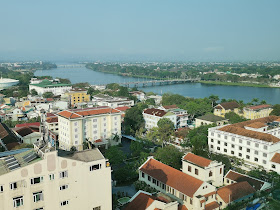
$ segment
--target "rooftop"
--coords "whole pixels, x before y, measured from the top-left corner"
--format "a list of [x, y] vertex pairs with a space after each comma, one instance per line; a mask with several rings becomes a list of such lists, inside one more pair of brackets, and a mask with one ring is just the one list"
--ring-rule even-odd
[[123, 106], [121, 107], [117, 107], [114, 109], [121, 111], [127, 111], [125, 110], [129, 109], [131, 108], [127, 106]]
[[203, 157], [199, 156], [189, 152], [190, 153], [188, 153], [184, 156], [184, 160], [192, 163], [196, 165], [204, 168], [205, 167], [209, 166], [212, 161], [212, 160], [207, 159]]
[[94, 108], [78, 109], [71, 110], [68, 110], [62, 111], [56, 114], [59, 116], [70, 119], [80, 118], [88, 116], [104, 114], [118, 113], [121, 111], [107, 107], [98, 107]]
[[141, 192], [125, 207], [125, 210], [144, 210], [150, 206], [156, 199], [156, 197], [152, 196], [152, 195]]
[[232, 110], [236, 108], [239, 108], [239, 104], [235, 101], [231, 101], [229, 102], [225, 102], [217, 105], [215, 108], [217, 107], [217, 108], [221, 107], [225, 109], [226, 110]]
[[214, 122], [212, 123], [224, 120], [227, 120], [223, 117], [217, 116], [213, 114], [206, 114], [206, 115], [198, 117], [196, 118], [198, 119], [207, 121]]
[[271, 162], [277, 163], [280, 164], [280, 154], [279, 153], [275, 153], [271, 160]]
[[264, 123], [260, 122], [256, 122], [252, 123], [248, 125], [246, 125], [246, 127], [257, 128], [262, 128], [268, 126]]
[[166, 114], [168, 113], [166, 111], [154, 108], [149, 108], [151, 109], [145, 109], [144, 112], [145, 114], [154, 115], [160, 117], [162, 117]]
[[266, 104], [262, 104], [262, 105], [253, 106], [249, 107], [246, 108], [249, 109], [250, 109], [255, 111], [263, 109], [271, 108], [271, 105]]
[[38, 126], [39, 127], [40, 126], [40, 122], [33, 122], [35, 123], [30, 123], [16, 124], [15, 126], [16, 128], [19, 127], [34, 126]]
[[225, 203], [229, 203], [233, 201], [235, 201], [239, 199], [254, 193], [256, 192], [254, 188], [246, 181], [242, 181], [244, 182], [240, 182], [229, 185], [222, 187], [217, 190], [217, 193]]
[[197, 179], [180, 171], [162, 163], [152, 158], [151, 158], [145, 162], [141, 167], [142, 168], [138, 169], [154, 178], [171, 187], [192, 198], [194, 194], [202, 184], [204, 182], [202, 181]]
[[246, 181], [247, 182], [257, 191], [261, 189], [265, 182], [249, 176], [230, 170], [226, 175], [225, 178], [227, 178], [236, 182], [242, 182]]
[[266, 117], [253, 120], [246, 121], [225, 126], [218, 129], [221, 131], [227, 132], [256, 139], [268, 142], [276, 143], [280, 141], [280, 139], [270, 134], [266, 133], [262, 133], [262, 132], [245, 129], [245, 127], [251, 124], [258, 123], [267, 124], [275, 121], [280, 118], [277, 116], [268, 116], [270, 117]]
[[211, 210], [215, 209], [219, 207], [219, 204], [215, 201], [212, 202], [205, 205], [205, 210]]
[[66, 158], [73, 159], [79, 161], [85, 162], [89, 162], [93, 161], [100, 160], [104, 159], [104, 157], [100, 151], [96, 148], [92, 149], [91, 149], [80, 151], [72, 152], [70, 151], [58, 150], [58, 156]]
[[14, 128], [14, 131], [18, 133], [21, 137], [24, 137], [30, 134], [35, 132], [39, 132], [39, 127], [37, 126], [28, 126], [24, 127]]
[[177, 105], [166, 105], [168, 106], [164, 106], [162, 107], [168, 110], [169, 109], [178, 109]]
[[30, 85], [44, 88], [51, 87], [59, 87], [68, 86], [72, 86], [71, 84], [55, 83], [52, 82], [46, 79], [43, 80], [43, 81], [37, 84], [30, 84]]

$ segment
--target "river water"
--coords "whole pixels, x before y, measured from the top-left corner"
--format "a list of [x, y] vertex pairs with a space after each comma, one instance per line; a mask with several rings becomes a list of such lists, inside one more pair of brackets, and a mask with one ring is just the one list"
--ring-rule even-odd
[[[186, 83], [184, 84], [179, 84], [160, 86], [155, 86], [139, 87], [142, 91], [148, 92], [152, 91], [158, 94], [169, 93], [173, 93], [178, 94], [189, 97], [200, 98], [209, 97], [211, 94], [218, 95], [220, 99], [224, 98], [229, 99], [243, 100], [245, 102], [250, 102], [254, 98], [259, 98], [260, 100], [264, 100], [268, 103], [273, 104], [280, 104], [280, 88], [263, 88], [255, 87], [233, 86], [212, 85], [197, 83]], [[48, 70], [38, 70], [35, 72], [35, 76], [50, 76], [54, 77], [67, 78], [73, 83], [87, 82], [93, 85], [98, 85], [102, 84], [115, 83], [127, 82], [142, 81], [147, 79], [140, 78], [126, 77], [117, 75], [98, 72], [88, 69], [84, 67], [78, 67], [74, 68], [60, 68]]]

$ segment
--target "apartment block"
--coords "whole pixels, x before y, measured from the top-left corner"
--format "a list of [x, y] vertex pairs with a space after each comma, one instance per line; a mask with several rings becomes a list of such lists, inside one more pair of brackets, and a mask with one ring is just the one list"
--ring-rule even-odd
[[83, 149], [83, 143], [87, 140], [91, 142], [97, 146], [108, 146], [108, 144], [115, 145], [120, 143], [120, 137], [118, 141], [114, 140], [113, 136], [121, 136], [121, 112], [115, 109], [107, 107], [99, 107], [95, 108], [77, 109], [71, 110], [67, 110], [57, 113], [58, 118], [59, 132], [59, 148], [66, 150], [70, 150], [73, 145], [79, 151]]
[[74, 89], [68, 90], [70, 91], [65, 93], [65, 94], [67, 98], [70, 102], [70, 104], [72, 107], [79, 103], [89, 102], [90, 100], [90, 96], [91, 95], [87, 94], [87, 90], [86, 89], [78, 88], [72, 88]]
[[130, 107], [134, 105], [134, 100], [132, 100], [126, 97], [113, 97], [108, 95], [102, 94], [98, 94], [94, 96], [93, 97], [92, 101], [94, 105], [101, 106], [107, 106], [113, 108], [126, 106]]
[[261, 166], [265, 169], [269, 171], [274, 171], [280, 174], [280, 117], [274, 116], [262, 118], [247, 121], [230, 125], [220, 126], [214, 127], [208, 129], [208, 140], [209, 150], [212, 152], [223, 154], [236, 157], [244, 160], [246, 164], [250, 167], [256, 167]]
[[81, 209], [85, 210], [100, 209], [112, 209], [111, 184], [111, 168], [109, 163], [103, 156], [98, 149], [88, 150], [77, 152], [71, 152], [52, 150], [45, 152], [36, 147], [17, 154], [9, 154], [0, 158], [0, 209], [10, 210], [14, 209], [27, 210], [44, 210], [65, 209], [74, 210]]
[[263, 105], [252, 106], [248, 107], [244, 107], [243, 110], [243, 116], [247, 119], [256, 119], [266, 117], [268, 117], [273, 110], [272, 106], [267, 104], [263, 104]]

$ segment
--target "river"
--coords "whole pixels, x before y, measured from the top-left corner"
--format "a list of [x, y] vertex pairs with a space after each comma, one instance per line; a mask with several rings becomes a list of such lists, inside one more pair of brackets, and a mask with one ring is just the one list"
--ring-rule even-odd
[[[139, 87], [142, 91], [148, 92], [152, 91], [158, 94], [169, 93], [173, 93], [178, 94], [189, 97], [200, 98], [209, 97], [211, 94], [218, 95], [220, 99], [224, 98], [229, 99], [243, 100], [245, 102], [250, 102], [253, 98], [257, 98], [271, 104], [280, 104], [280, 88], [263, 88], [255, 87], [233, 86], [211, 85], [207, 84], [195, 83], [186, 83], [184, 84], [179, 84], [160, 86], [155, 86]], [[113, 83], [129, 82], [140, 81], [146, 80], [147, 79], [140, 78], [126, 77], [117, 75], [98, 72], [88, 69], [84, 67], [76, 67], [74, 68], [60, 68], [48, 70], [38, 70], [35, 72], [35, 76], [50, 76], [54, 77], [67, 78], [73, 83], [87, 82], [94, 85]]]

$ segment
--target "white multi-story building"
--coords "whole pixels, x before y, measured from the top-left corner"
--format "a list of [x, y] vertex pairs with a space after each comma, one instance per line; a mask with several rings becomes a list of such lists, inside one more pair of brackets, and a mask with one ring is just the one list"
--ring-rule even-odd
[[78, 150], [83, 150], [83, 143], [87, 140], [91, 142], [97, 146], [103, 145], [107, 146], [109, 144], [114, 145], [120, 143], [120, 138], [118, 138], [118, 141], [113, 140], [114, 135], [121, 136], [121, 112], [117, 110], [107, 107], [99, 107], [95, 108], [77, 109], [71, 110], [67, 110], [57, 113], [58, 118], [59, 132], [59, 147], [65, 150], [70, 150], [73, 145]]
[[101, 94], [100, 94], [93, 96], [93, 100], [92, 98], [93, 105], [102, 106], [107, 106], [113, 108], [119, 107], [126, 106], [130, 107], [134, 105], [134, 101], [129, 99], [125, 97], [114, 97], [107, 95]]
[[163, 118], [167, 118], [171, 120], [173, 123], [175, 127], [173, 128], [176, 128], [177, 122], [177, 116], [174, 114], [170, 112], [167, 112], [163, 110], [154, 108], [148, 108], [143, 111], [143, 117], [145, 121], [145, 127], [146, 129], [150, 129], [157, 126], [158, 121]]
[[247, 121], [230, 125], [221, 126], [209, 128], [208, 133], [208, 143], [210, 151], [212, 152], [224, 154], [229, 156], [233, 156], [244, 160], [246, 164], [253, 167], [256, 166], [261, 166], [265, 169], [275, 171], [280, 174], [280, 125], [280, 117], [274, 116], [268, 117], [252, 120]]
[[[89, 210], [112, 209], [111, 182], [111, 168], [109, 163], [103, 156], [98, 149], [88, 150], [77, 152], [70, 152], [53, 150], [44, 153], [37, 148], [0, 158], [0, 209], [7, 210], [17, 209], [24, 210], [46, 210], [67, 209], [72, 210], [81, 209]], [[37, 157], [36, 151], [40, 151], [41, 157]]]
[[65, 93], [66, 92], [70, 91], [72, 89], [72, 85], [70, 84], [63, 84], [56, 81], [53, 82], [46, 79], [41, 82], [37, 84], [29, 84], [29, 91], [31, 91], [33, 89], [37, 91], [38, 95], [42, 95], [46, 92], [51, 92], [55, 95], [61, 95]]

